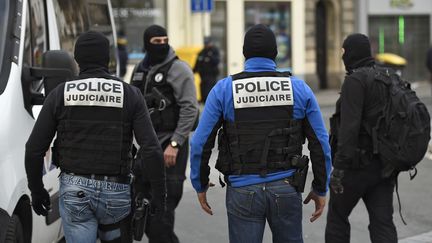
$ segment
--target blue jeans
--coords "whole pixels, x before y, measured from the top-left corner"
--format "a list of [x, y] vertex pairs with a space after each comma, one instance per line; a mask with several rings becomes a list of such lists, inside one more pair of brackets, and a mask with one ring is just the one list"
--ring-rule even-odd
[[265, 226], [267, 220], [271, 229], [274, 243], [303, 243], [302, 232], [302, 201], [301, 194], [295, 191], [295, 188], [291, 186], [286, 179], [276, 181], [235, 188], [228, 185], [226, 197], [226, 204], [228, 216], [229, 237], [230, 243], [261, 243], [263, 239], [263, 235]]
[[98, 230], [99, 225], [110, 225], [118, 222], [126, 217], [130, 213], [131, 207], [130, 185], [84, 178], [84, 177], [70, 175], [62, 173], [60, 177], [60, 192], [59, 207], [66, 241], [72, 243], [95, 243], [99, 232], [99, 238], [103, 241], [108, 241], [119, 238], [121, 234], [119, 227], [109, 231]]

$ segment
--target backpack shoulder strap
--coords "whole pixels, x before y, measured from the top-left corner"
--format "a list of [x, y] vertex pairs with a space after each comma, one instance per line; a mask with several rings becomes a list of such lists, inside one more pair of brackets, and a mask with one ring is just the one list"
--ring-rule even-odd
[[[383, 112], [385, 108], [377, 106], [375, 109], [371, 110], [364, 114], [363, 121], [362, 123], [364, 128], [368, 134], [372, 137], [373, 148], [373, 152], [374, 154], [378, 153], [378, 144], [377, 127], [378, 129], [380, 123], [384, 117], [384, 112]], [[366, 75], [367, 83], [370, 84], [373, 82], [376, 82], [376, 78], [379, 74], [380, 71], [374, 66], [375, 67], [365, 67], [359, 68], [357, 72], [366, 72]], [[375, 124], [371, 124], [368, 120], [369, 114], [373, 114], [378, 112], [382, 112], [382, 114], [378, 117], [376, 122]]]

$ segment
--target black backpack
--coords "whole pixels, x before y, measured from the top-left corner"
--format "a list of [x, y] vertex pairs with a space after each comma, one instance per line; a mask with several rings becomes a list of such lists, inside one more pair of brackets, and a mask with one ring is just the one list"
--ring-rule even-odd
[[416, 172], [415, 166], [423, 159], [427, 149], [430, 138], [430, 117], [427, 108], [419, 99], [416, 94], [411, 88], [409, 83], [403, 80], [394, 71], [380, 67], [376, 67], [368, 75], [369, 78], [373, 78], [375, 82], [379, 82], [385, 85], [387, 94], [382, 95], [388, 100], [378, 113], [378, 118], [375, 124], [371, 124], [368, 121], [364, 122], [366, 130], [372, 137], [374, 154], [378, 154], [385, 168], [383, 176], [387, 177], [402, 171], [409, 171], [414, 170], [414, 174], [410, 178], [415, 178]]

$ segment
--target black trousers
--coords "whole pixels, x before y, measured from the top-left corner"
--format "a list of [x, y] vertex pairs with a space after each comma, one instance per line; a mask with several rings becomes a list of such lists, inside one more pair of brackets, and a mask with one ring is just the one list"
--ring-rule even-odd
[[215, 75], [208, 75], [200, 74], [201, 82], [200, 87], [201, 91], [201, 95], [202, 99], [201, 98], [202, 103], [206, 103], [205, 102], [209, 93], [217, 81], [217, 76]]
[[372, 243], [397, 243], [397, 235], [396, 228], [393, 222], [393, 193], [395, 185], [395, 178], [381, 179], [381, 170], [378, 163], [371, 163], [367, 168], [359, 170], [346, 170], [342, 181], [344, 188], [343, 194], [336, 194], [331, 190], [325, 235], [325, 243], [350, 243], [350, 224], [348, 218], [353, 209], [361, 198], [365, 204], [369, 215], [369, 228], [370, 238]]
[[[167, 202], [167, 210], [161, 218], [160, 216], [154, 217], [149, 217], [148, 220], [145, 232], [149, 240], [149, 243], [178, 243], [179, 240], [174, 231], [175, 215], [175, 210], [181, 199], [183, 192], [183, 185], [185, 178], [185, 173], [189, 150], [189, 143], [187, 139], [183, 146], [179, 148], [179, 151], [177, 155], [176, 165], [166, 169]], [[143, 181], [144, 189], [143, 193], [147, 198], [151, 198], [151, 187], [149, 182]], [[163, 144], [162, 148], [166, 148], [167, 144]]]

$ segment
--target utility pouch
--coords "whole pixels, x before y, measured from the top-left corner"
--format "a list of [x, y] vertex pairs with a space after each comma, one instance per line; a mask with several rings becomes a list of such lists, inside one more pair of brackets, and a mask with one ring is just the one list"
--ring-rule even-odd
[[135, 196], [134, 207], [134, 213], [132, 219], [132, 227], [134, 240], [139, 241], [141, 241], [145, 231], [147, 219], [150, 212], [150, 201], [144, 197], [141, 193], [138, 193], [136, 197]]
[[57, 167], [59, 167], [59, 156], [58, 151], [56, 146], [52, 146], [54, 147], [51, 147], [51, 149], [52, 163]]
[[223, 128], [220, 128], [218, 132], [218, 148], [219, 152], [215, 167], [220, 172], [225, 175], [231, 173], [230, 169], [231, 157], [229, 150], [229, 145]]
[[297, 169], [292, 178], [290, 181], [291, 185], [295, 187], [297, 192], [303, 193], [306, 182], [307, 175], [309, 166], [309, 159], [308, 157], [303, 155], [304, 156], [294, 156], [292, 159], [292, 163], [293, 167]]

